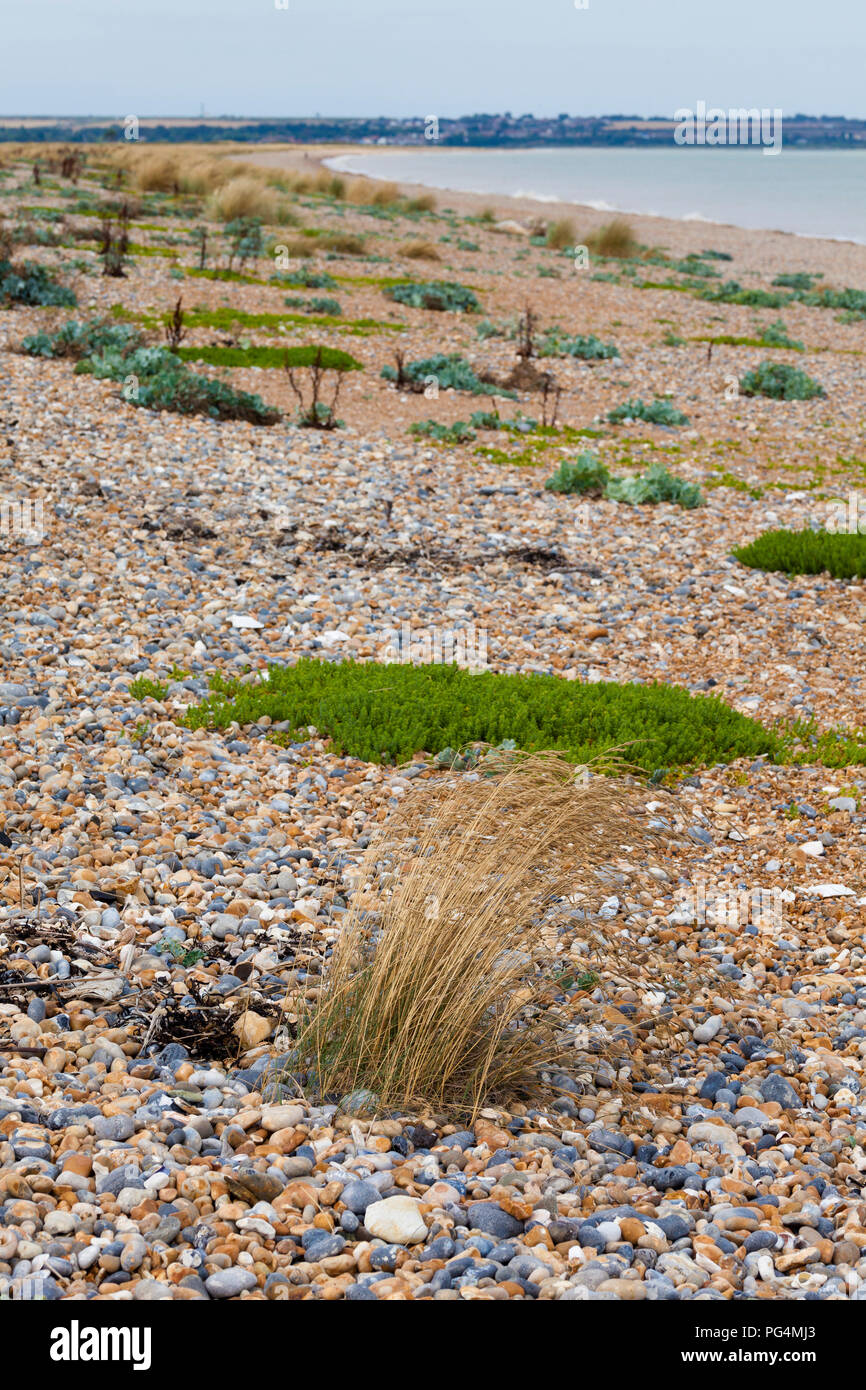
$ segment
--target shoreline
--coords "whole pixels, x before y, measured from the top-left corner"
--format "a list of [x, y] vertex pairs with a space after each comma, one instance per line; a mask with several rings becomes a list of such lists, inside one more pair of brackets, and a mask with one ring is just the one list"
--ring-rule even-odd
[[[431, 193], [448, 197], [448, 203], [458, 215], [473, 216], [490, 207], [500, 213], [500, 219], [525, 223], [579, 218], [579, 233], [593, 233], [615, 217], [628, 217], [639, 242], [664, 247], [676, 255], [702, 249], [699, 243], [712, 233], [718, 249], [729, 252], [744, 268], [767, 271], [775, 266], [782, 270], [800, 270], [810, 263], [826, 264], [829, 274], [848, 283], [866, 282], [866, 242], [772, 228], [746, 228], [734, 223], [631, 212], [527, 194], [502, 194], [463, 190], [348, 171], [338, 166], [337, 160], [370, 153], [369, 147], [356, 145], [332, 146], [292, 146], [246, 156], [247, 162], [299, 172], [316, 168], [376, 182], [394, 182], [403, 196], [416, 197]], [[405, 152], [410, 146], [391, 146], [376, 153]]]

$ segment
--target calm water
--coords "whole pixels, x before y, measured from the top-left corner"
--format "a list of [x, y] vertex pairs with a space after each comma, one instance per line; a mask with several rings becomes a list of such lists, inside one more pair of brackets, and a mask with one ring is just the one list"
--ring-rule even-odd
[[673, 147], [669, 149], [548, 148], [529, 150], [375, 150], [326, 161], [343, 171], [440, 188], [580, 203], [602, 210], [728, 223], [748, 228], [769, 228], [795, 233], [866, 242], [866, 150], [805, 151], [783, 147], [779, 155], [765, 155], [760, 148], [725, 149]]

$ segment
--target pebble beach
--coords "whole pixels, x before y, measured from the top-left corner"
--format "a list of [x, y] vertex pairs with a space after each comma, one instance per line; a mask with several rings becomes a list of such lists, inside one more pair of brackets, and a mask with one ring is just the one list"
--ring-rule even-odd
[[[569, 1053], [547, 1102], [484, 1105], [476, 1115], [376, 1110], [375, 1096], [309, 1096], [286, 1069], [293, 1020], [322, 979], [364, 854], [379, 828], [407, 798], [465, 775], [436, 764], [437, 747], [396, 768], [336, 753], [327, 738], [270, 724], [191, 729], [178, 721], [217, 674], [240, 677], [303, 659], [389, 661], [398, 634], [470, 633], [493, 672], [546, 674], [577, 683], [661, 681], [722, 700], [769, 728], [802, 720], [815, 735], [864, 728], [864, 582], [750, 570], [730, 553], [768, 528], [818, 525], [855, 493], [866, 517], [863, 360], [866, 323], [797, 302], [773, 311], [630, 285], [606, 259], [597, 280], [539, 243], [538, 208], [511, 201], [442, 193], [420, 220], [297, 195], [299, 220], [364, 237], [366, 254], [314, 258], [336, 281], [346, 327], [245, 327], [253, 345], [330, 343], [361, 359], [339, 396], [342, 430], [299, 429], [283, 372], [240, 365], [226, 379], [287, 412], [270, 427], [137, 408], [114, 384], [21, 351], [22, 338], [76, 317], [164, 315], [173, 305], [279, 315], [286, 295], [263, 256], [240, 281], [199, 278], [186, 222], [149, 204], [138, 213], [125, 277], [106, 278], [89, 243], [16, 246], [16, 256], [47, 265], [77, 292], [76, 310], [14, 305], [0, 310], [0, 481], [3, 497], [40, 502], [40, 535], [0, 534], [0, 1295], [86, 1301], [621, 1301], [858, 1300], [866, 1298], [866, 954], [866, 766], [762, 757], [671, 773], [638, 791], [657, 846], [611, 862], [611, 887], [594, 921], [627, 949], [599, 979], [549, 985]], [[474, 317], [393, 304], [376, 277], [452, 280], [473, 286], [488, 319], [504, 324], [532, 304], [540, 320], [616, 343], [616, 358], [555, 360], [560, 420], [618, 472], [660, 461], [704, 491], [695, 510], [556, 495], [543, 485], [576, 440], [553, 438], [531, 463], [497, 458], [498, 432], [444, 446], [408, 432], [423, 418], [450, 424], [491, 403], [505, 416], [538, 417], [538, 392], [483, 398], [403, 393], [380, 374], [399, 348], [409, 360], [456, 352], [498, 381], [515, 365], [512, 338], [476, 335]], [[632, 217], [637, 241], [678, 258], [716, 248], [726, 278], [769, 290], [776, 274], [816, 273], [830, 286], [866, 284], [866, 246]], [[825, 387], [822, 399], [730, 398], [728, 383], [769, 356], [801, 366]], [[65, 205], [56, 175], [34, 190], [27, 162], [6, 162], [0, 212], [9, 221]], [[668, 395], [689, 415], [684, 429], [606, 420], [623, 399]], [[640, 964], [646, 952], [701, 982], [693, 991], [648, 989]], [[803, 350], [772, 350], [741, 341], [778, 316]], [[590, 236], [605, 219], [582, 209], [543, 208]], [[556, 949], [564, 962], [582, 960], [566, 919]], [[96, 203], [110, 195], [88, 169], [77, 187]], [[192, 326], [184, 346], [213, 347], [220, 334]], [[163, 699], [133, 695], [137, 676], [163, 683]], [[275, 153], [258, 165], [297, 171], [300, 157]], [[429, 264], [404, 251], [422, 236], [436, 251]], [[774, 914], [727, 909], [757, 896]], [[66, 228], [88, 225], [69, 207]]]

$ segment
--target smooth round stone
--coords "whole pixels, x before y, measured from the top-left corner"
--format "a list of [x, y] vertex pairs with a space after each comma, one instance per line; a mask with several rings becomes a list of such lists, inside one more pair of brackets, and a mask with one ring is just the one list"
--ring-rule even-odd
[[209, 1295], [215, 1299], [225, 1299], [237, 1297], [244, 1292], [257, 1287], [258, 1280], [253, 1272], [238, 1266], [233, 1266], [226, 1269], [218, 1271], [205, 1280], [205, 1286]]

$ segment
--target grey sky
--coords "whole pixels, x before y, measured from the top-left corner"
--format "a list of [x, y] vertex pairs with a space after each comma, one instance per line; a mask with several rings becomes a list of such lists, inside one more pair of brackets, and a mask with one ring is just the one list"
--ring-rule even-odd
[[285, 11], [269, 0], [0, 0], [0, 112], [6, 114], [197, 115], [203, 103], [208, 115], [456, 115], [480, 111], [667, 114], [703, 99], [710, 105], [780, 107], [786, 111], [866, 117], [866, 0], [648, 0], [591, 0], [584, 11], [568, 0], [289, 0]]

